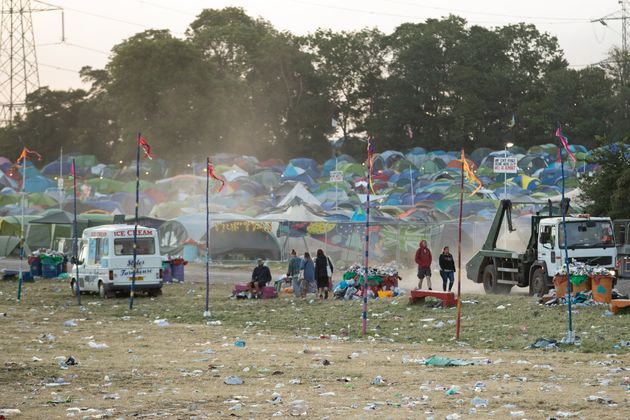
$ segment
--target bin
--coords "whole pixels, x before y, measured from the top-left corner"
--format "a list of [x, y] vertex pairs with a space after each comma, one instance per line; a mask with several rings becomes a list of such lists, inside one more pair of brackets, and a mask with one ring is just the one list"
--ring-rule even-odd
[[42, 277], [42, 264], [40, 259], [39, 256], [32, 256], [28, 258], [28, 262], [30, 266], [30, 270], [31, 274], [33, 277], [38, 276]]
[[612, 292], [613, 278], [609, 276], [596, 275], [591, 277], [592, 289], [593, 300], [597, 302], [610, 303], [612, 299]]
[[52, 264], [44, 263], [42, 266], [42, 277], [47, 278], [56, 278], [58, 275], [58, 265], [56, 264]]
[[[580, 292], [584, 292], [590, 290], [590, 282], [587, 275], [586, 279], [576, 276], [572, 275], [572, 284], [571, 295], [575, 296], [576, 293]], [[567, 275], [555, 275], [553, 281], [556, 292], [556, 296], [560, 298], [564, 298], [567, 293]], [[576, 285], [574, 281], [579, 281], [581, 284]]]
[[590, 279], [588, 275], [570, 275], [570, 279], [572, 287], [572, 296], [579, 292], [588, 292], [591, 288]]
[[172, 260], [171, 261], [171, 273], [173, 280], [177, 280], [180, 282], [184, 282], [184, 267], [187, 263], [186, 259], [181, 258], [177, 258]]
[[171, 266], [170, 262], [163, 262], [162, 265], [162, 282], [165, 283], [172, 283], [173, 279], [171, 270]]

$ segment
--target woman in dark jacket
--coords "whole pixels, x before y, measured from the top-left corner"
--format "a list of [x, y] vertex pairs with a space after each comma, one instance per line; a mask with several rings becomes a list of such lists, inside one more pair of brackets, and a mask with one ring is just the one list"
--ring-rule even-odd
[[329, 282], [331, 278], [333, 270], [332, 264], [330, 260], [324, 253], [322, 249], [318, 249], [317, 251], [315, 263], [315, 276], [317, 284], [319, 297], [321, 299], [328, 299], [328, 290]]
[[444, 291], [451, 291], [453, 286], [454, 282], [455, 265], [453, 256], [449, 253], [449, 247], [444, 247], [442, 253], [439, 258], [440, 274], [442, 278]]

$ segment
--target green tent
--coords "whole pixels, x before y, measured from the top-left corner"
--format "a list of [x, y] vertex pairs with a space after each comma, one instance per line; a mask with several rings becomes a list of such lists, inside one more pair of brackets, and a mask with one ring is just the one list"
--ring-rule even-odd
[[88, 179], [85, 183], [94, 189], [99, 193], [104, 194], [110, 194], [122, 191], [125, 183], [113, 179], [105, 178], [95, 178], [93, 179]]

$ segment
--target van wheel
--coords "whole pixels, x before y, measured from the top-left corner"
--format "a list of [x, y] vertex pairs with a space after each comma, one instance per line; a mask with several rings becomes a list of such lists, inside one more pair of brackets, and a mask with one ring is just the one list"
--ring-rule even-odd
[[483, 282], [484, 290], [487, 294], [509, 294], [513, 285], [507, 284], [498, 284], [498, 277], [494, 267], [491, 263], [485, 267], [482, 277]]
[[73, 279], [71, 282], [71, 289], [73, 296], [76, 296], [77, 294], [77, 287], [76, 280]]
[[99, 281], [98, 286], [98, 295], [102, 298], [109, 298], [112, 296], [110, 292], [106, 292], [104, 285], [102, 281]]
[[148, 291], [148, 296], [153, 297], [157, 297], [162, 295], [162, 290], [161, 288], [159, 289], [152, 289]]
[[529, 294], [532, 296], [542, 297], [549, 291], [549, 287], [547, 284], [547, 278], [544, 272], [541, 268], [537, 268], [533, 273], [530, 282]]

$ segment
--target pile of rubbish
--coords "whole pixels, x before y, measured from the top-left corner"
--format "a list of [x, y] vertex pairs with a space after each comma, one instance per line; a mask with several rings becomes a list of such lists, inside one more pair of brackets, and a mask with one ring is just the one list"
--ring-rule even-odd
[[[402, 293], [397, 284], [401, 278], [398, 272], [398, 268], [396, 262], [393, 262], [376, 267], [368, 267], [367, 281], [368, 293], [368, 297], [373, 298], [385, 298], [398, 296]], [[360, 298], [365, 276], [365, 267], [358, 264], [354, 264], [343, 274], [343, 279], [334, 289], [334, 296], [340, 299], [351, 300]]]
[[[569, 271], [572, 276], [605, 276], [610, 275], [610, 271], [608, 268], [600, 266], [591, 266], [585, 263], [577, 262], [571, 262], [569, 265]], [[567, 275], [566, 265], [562, 265], [562, 267], [554, 274], [558, 275], [565, 276]]]

